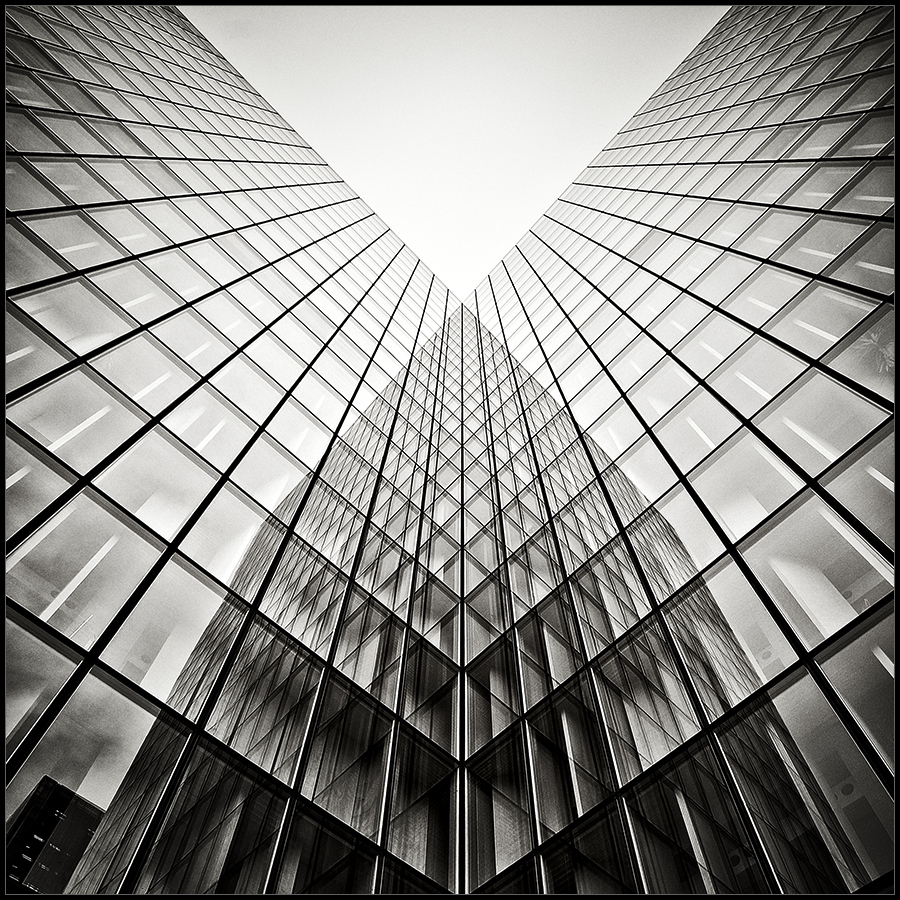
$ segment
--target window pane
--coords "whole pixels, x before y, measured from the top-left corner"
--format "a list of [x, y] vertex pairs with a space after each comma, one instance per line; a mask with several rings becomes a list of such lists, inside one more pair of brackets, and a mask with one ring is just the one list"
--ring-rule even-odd
[[611, 805], [599, 819], [593, 817], [589, 826], [579, 829], [563, 844], [554, 844], [545, 856], [547, 889], [550, 893], [565, 894], [605, 894], [632, 893], [638, 890], [634, 878], [634, 864], [624, 838], [626, 828], [616, 805]]
[[312, 744], [302, 783], [302, 793], [362, 834], [373, 837], [378, 826], [378, 816], [385, 777], [385, 769], [390, 722], [365, 699], [344, 685], [344, 680], [338, 676], [332, 678], [326, 687], [322, 711], [315, 733], [311, 736]]
[[76, 371], [54, 382], [11, 407], [9, 411], [9, 418], [40, 444], [79, 471], [85, 471], [109, 453], [121, 446], [124, 440], [138, 428], [142, 422], [109, 392], [80, 371]]
[[666, 607], [666, 615], [671, 618], [677, 639], [711, 718], [715, 718], [763, 684], [771, 680], [797, 659], [796, 653], [734, 562], [728, 561], [718, 565], [687, 586], [672, 605]]
[[80, 215], [70, 215], [61, 214], [45, 219], [33, 218], [26, 220], [29, 227], [56, 250], [60, 255], [77, 268], [85, 268], [122, 257], [123, 253], [103, 237], [99, 230], [93, 227], [86, 218]]
[[302, 804], [295, 813], [289, 825], [290, 830], [277, 888], [279, 893], [338, 894], [372, 893], [375, 861], [373, 853], [364, 840], [349, 828], [341, 829], [330, 820], [326, 823], [326, 816], [318, 811], [310, 804]]
[[816, 283], [799, 297], [767, 326], [767, 330], [790, 345], [816, 358], [836, 342], [874, 308], [871, 302], [848, 292]]
[[888, 295], [892, 294], [894, 289], [894, 229], [886, 225], [878, 225], [867, 233], [863, 243], [852, 251], [849, 257], [836, 268], [832, 274], [840, 280]]
[[808, 646], [813, 646], [851, 621], [859, 614], [890, 591], [893, 577], [889, 566], [849, 525], [819, 499], [809, 497], [794, 507], [761, 537], [744, 547], [742, 551], [759, 578]]
[[[157, 764], [174, 765], [174, 755], [184, 742], [158, 716], [158, 709], [129, 697], [124, 689], [107, 676], [99, 673], [87, 677], [67, 703], [41, 742], [11, 782], [7, 797], [7, 811], [12, 811], [29, 798], [42, 779], [47, 777], [75, 794], [93, 808], [96, 820], [107, 817], [106, 826], [116, 819], [113, 809], [119, 807], [130, 790], [133, 796], [136, 777], [148, 804], [157, 798], [162, 788], [160, 772], [153, 778], [149, 776], [144, 742], [151, 730], [156, 738]], [[94, 845], [82, 860], [82, 866], [89, 860], [96, 846], [102, 842], [101, 830], [95, 835]], [[126, 835], [126, 842], [133, 848], [135, 835]], [[117, 837], [122, 841], [123, 831], [119, 830]]]
[[110, 209], [91, 210], [89, 215], [122, 244], [130, 253], [137, 254], [164, 246], [167, 242], [154, 232], [152, 228], [139, 216], [133, 211], [126, 207], [118, 207]]
[[894, 205], [894, 175], [891, 163], [873, 163], [864, 176], [843, 192], [841, 199], [832, 207], [837, 211], [878, 216], [888, 211]]
[[848, 704], [892, 769], [894, 765], [894, 709], [892, 701], [894, 694], [894, 618], [892, 609], [872, 620], [868, 620], [820, 658], [822, 669]]
[[710, 381], [711, 385], [746, 415], [752, 414], [766, 403], [803, 370], [803, 364], [795, 358], [758, 337], [754, 337], [724, 363]]
[[168, 562], [140, 599], [103, 653], [102, 658], [129, 679], [186, 715], [196, 716], [224, 660], [242, 617], [240, 607], [225, 598], [221, 589], [212, 587], [181, 559]]
[[456, 879], [454, 862], [456, 858], [455, 829], [456, 770], [449, 760], [428, 749], [425, 741], [419, 741], [405, 731], [399, 731], [396, 757], [388, 842], [389, 849], [415, 868], [444, 886], [452, 887]]
[[47, 254], [24, 229], [16, 227], [8, 222], [6, 228], [6, 247], [5, 252], [6, 276], [6, 286], [8, 290], [28, 283], [41, 281], [67, 271]]
[[137, 262], [114, 268], [108, 268], [90, 277], [91, 281], [100, 288], [124, 310], [140, 322], [145, 323], [176, 307], [181, 301], [165, 289], [157, 284]]
[[696, 381], [672, 360], [665, 359], [648, 376], [631, 389], [630, 394], [635, 405], [648, 423], [654, 422], [663, 415], [696, 386]]
[[5, 365], [6, 391], [12, 391], [63, 364], [68, 358], [50, 346], [48, 341], [38, 336], [36, 328], [27, 326], [20, 318], [7, 311], [5, 318], [6, 331], [5, 338], [6, 356]]
[[[313, 699], [321, 674], [321, 665], [296, 643], [270, 624], [258, 619], [251, 627], [241, 646], [240, 653], [226, 680], [207, 726], [208, 731], [261, 768], [288, 783], [295, 773], [302, 743], [309, 721]], [[209, 658], [211, 647], [205, 641], [202, 654]], [[220, 652], [224, 653], [231, 636], [226, 633], [227, 638]], [[213, 628], [220, 633], [219, 615]]]
[[281, 531], [264, 519], [261, 511], [244, 502], [230, 490], [226, 488], [219, 492], [182, 543], [181, 548], [197, 562], [222, 581], [244, 596], [252, 596], [281, 538]]
[[757, 420], [760, 428], [811, 474], [817, 474], [868, 434], [871, 430], [888, 417], [888, 413], [820, 373], [812, 372], [792, 388]]
[[890, 547], [894, 546], [894, 443], [892, 433], [873, 440], [861, 453], [856, 453], [842, 465], [840, 471], [828, 477], [824, 482], [830, 494], [852, 512], [883, 541]]
[[627, 782], [674, 750], [698, 730], [685, 687], [678, 674], [672, 654], [657, 626], [648, 625], [619, 646], [619, 651], [601, 658], [597, 672], [602, 702], [610, 729], [612, 745], [623, 781]]
[[97, 479], [96, 484], [147, 525], [166, 538], [172, 538], [190, 513], [211, 489], [214, 483], [213, 478], [155, 430], [144, 436]]
[[774, 257], [780, 262], [815, 273], [822, 271], [848, 247], [867, 227], [866, 223], [821, 216], [817, 216], [808, 227], [803, 229], [797, 236]]
[[5, 653], [6, 657], [6, 740], [7, 754], [14, 749], [55, 695], [74, 669], [77, 661], [71, 651], [56, 646], [52, 638], [13, 611], [7, 612]]
[[17, 305], [26, 312], [77, 355], [83, 354], [127, 332], [131, 325], [119, 315], [80, 279], [68, 281], [60, 286], [15, 298]]
[[63, 205], [63, 201], [44, 185], [25, 167], [24, 163], [18, 160], [6, 160], [6, 177], [5, 184], [7, 208], [11, 210], [23, 210], [44, 207], [53, 207]]
[[91, 645], [156, 559], [159, 551], [117, 517], [83, 493], [77, 497], [14, 551], [7, 560], [7, 589], [9, 596], [42, 620], [85, 647]]
[[843, 165], [831, 163], [822, 163], [812, 170], [809, 175], [802, 179], [784, 200], [788, 204], [815, 209], [819, 209], [826, 205], [860, 169], [860, 165]]
[[727, 411], [708, 391], [698, 388], [659, 425], [656, 432], [680, 469], [684, 472], [690, 471], [696, 463], [704, 458], [738, 427], [738, 420]]
[[194, 379], [164, 353], [145, 333], [117, 347], [112, 351], [92, 360], [92, 367], [100, 372], [135, 402], [150, 412], [159, 412], [192, 386]]
[[80, 204], [109, 202], [119, 199], [109, 187], [96, 177], [90, 169], [78, 160], [36, 159], [33, 163], [37, 169], [74, 202]]
[[7, 436], [6, 448], [6, 536], [10, 536], [63, 492], [68, 485], [68, 481], [38, 459], [27, 449], [11, 438]]
[[[172, 807], [151, 849], [149, 858], [136, 885], [136, 893], [189, 893], [258, 894], [262, 892], [269, 869], [277, 835], [284, 813], [285, 797], [273, 792], [271, 784], [263, 781], [255, 772], [238, 770], [222, 750], [201, 744], [194, 750], [176, 792]], [[133, 768], [136, 780], [161, 742], [161, 737], [155, 731], [141, 748], [141, 756]], [[185, 860], [180, 859], [183, 846], [194, 848]], [[138, 786], [130, 782], [127, 787], [134, 791]]]
[[777, 459], [774, 454], [753, 436], [744, 434], [718, 452], [714, 458], [691, 476], [690, 480], [707, 506], [721, 523], [732, 539], [739, 539], [803, 486], [802, 480]]
[[468, 816], [469, 851], [471, 860], [470, 885], [477, 887], [524, 855], [530, 848], [529, 817], [524, 770], [524, 759], [518, 731], [494, 745], [474, 762], [470, 769]]
[[627, 795], [626, 802], [634, 827], [648, 888], [653, 893], [668, 895], [693, 894], [765, 893], [766, 882], [714, 757], [706, 746], [699, 746], [675, 765], [666, 767], [662, 777]]
[[724, 748], [785, 889], [799, 893], [828, 893], [853, 891], [892, 868], [893, 848], [888, 796], [811, 678], [805, 675], [774, 694], [771, 700], [722, 733]]
[[894, 396], [894, 314], [893, 305], [885, 305], [866, 323], [849, 343], [829, 357], [829, 365], [834, 369], [847, 375], [854, 380], [892, 401]]

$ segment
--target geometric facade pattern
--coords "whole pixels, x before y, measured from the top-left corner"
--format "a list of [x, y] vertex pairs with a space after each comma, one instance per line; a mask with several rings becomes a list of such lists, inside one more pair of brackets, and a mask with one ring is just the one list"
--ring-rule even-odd
[[460, 301], [173, 6], [7, 7], [7, 892], [122, 893], [890, 893], [893, 875], [893, 7], [734, 6], [471, 295]]

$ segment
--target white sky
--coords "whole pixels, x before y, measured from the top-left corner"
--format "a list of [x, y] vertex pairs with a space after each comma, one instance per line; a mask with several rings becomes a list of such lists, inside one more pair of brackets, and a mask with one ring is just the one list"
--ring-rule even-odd
[[727, 10], [728, 6], [261, 6], [220, 5], [178, 7], [332, 167], [460, 298], [464, 298], [578, 175]]

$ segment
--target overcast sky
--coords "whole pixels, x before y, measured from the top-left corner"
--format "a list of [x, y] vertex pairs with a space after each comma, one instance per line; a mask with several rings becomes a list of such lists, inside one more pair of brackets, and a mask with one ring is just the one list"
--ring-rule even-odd
[[194, 24], [305, 139], [460, 298], [464, 298], [546, 210], [728, 9], [724, 6], [258, 6], [179, 6]]

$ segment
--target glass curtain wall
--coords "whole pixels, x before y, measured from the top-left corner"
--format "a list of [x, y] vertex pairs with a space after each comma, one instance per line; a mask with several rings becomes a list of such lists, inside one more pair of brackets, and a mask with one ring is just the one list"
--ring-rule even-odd
[[735, 6], [473, 292], [461, 303], [173, 6], [7, 7], [7, 891], [13, 893], [889, 893], [892, 884], [893, 690], [893, 7]]

